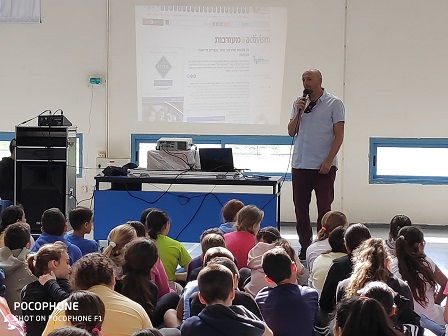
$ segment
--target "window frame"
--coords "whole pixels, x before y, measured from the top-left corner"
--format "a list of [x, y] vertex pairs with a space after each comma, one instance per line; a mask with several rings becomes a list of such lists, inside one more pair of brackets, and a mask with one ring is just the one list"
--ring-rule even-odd
[[[219, 144], [223, 148], [227, 145], [288, 145], [293, 146], [293, 138], [288, 136], [272, 135], [208, 135], [186, 134], [131, 134], [131, 161], [138, 164], [138, 156], [139, 158], [138, 148], [141, 143], [153, 143], [162, 137], [179, 138], [192, 138], [194, 144]], [[285, 180], [291, 181], [291, 166], [285, 167], [288, 171], [282, 172], [264, 172], [248, 171], [248, 175], [256, 175], [258, 174], [272, 176], [283, 176]], [[291, 158], [293, 151], [291, 147], [290, 154]]]
[[[79, 173], [75, 174], [77, 178], [82, 178], [83, 170], [83, 133], [77, 133], [77, 137], [79, 145], [79, 160], [77, 163], [79, 166]], [[15, 139], [15, 132], [0, 132], [0, 141], [11, 141], [14, 137]]]
[[11, 141], [15, 136], [15, 132], [0, 132], [0, 141]]
[[76, 174], [77, 179], [78, 178], [82, 178], [83, 176], [83, 133], [77, 133], [77, 135], [76, 136], [79, 143], [79, 151], [78, 149], [79, 155], [79, 161], [77, 162], [79, 167], [79, 173]]
[[377, 155], [379, 147], [391, 147], [414, 148], [448, 148], [448, 138], [389, 138], [371, 137], [369, 140], [369, 184], [411, 184], [434, 185], [441, 185], [448, 184], [448, 177], [438, 176], [425, 176], [391, 175], [377, 175]]

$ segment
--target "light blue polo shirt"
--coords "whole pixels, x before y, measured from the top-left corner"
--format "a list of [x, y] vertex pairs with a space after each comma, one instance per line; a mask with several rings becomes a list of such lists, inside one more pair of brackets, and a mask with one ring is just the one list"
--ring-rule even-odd
[[[301, 118], [298, 133], [295, 140], [294, 149], [292, 160], [292, 168], [299, 169], [318, 169], [319, 165], [326, 159], [330, 151], [334, 139], [333, 124], [338, 122], [345, 121], [345, 111], [343, 103], [340, 99], [324, 90], [323, 94], [318, 100], [315, 106], [310, 113], [304, 113]], [[291, 114], [291, 119], [295, 118], [296, 112], [294, 103]], [[337, 155], [333, 161], [333, 165], [337, 167]], [[307, 106], [310, 102], [308, 97]]]

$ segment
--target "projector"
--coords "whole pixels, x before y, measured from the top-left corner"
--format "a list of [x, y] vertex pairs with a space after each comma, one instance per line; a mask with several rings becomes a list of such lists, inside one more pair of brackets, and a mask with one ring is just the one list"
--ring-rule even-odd
[[157, 141], [156, 150], [175, 151], [183, 151], [190, 150], [192, 145], [192, 139], [190, 138], [167, 138], [163, 137], [165, 138], [161, 138]]

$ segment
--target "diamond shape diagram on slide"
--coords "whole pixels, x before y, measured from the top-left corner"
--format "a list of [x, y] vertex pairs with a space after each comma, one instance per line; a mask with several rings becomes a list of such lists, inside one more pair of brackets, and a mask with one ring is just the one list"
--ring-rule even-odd
[[171, 66], [167, 59], [163, 56], [156, 65], [155, 67], [156, 69], [163, 78], [164, 78], [171, 68]]

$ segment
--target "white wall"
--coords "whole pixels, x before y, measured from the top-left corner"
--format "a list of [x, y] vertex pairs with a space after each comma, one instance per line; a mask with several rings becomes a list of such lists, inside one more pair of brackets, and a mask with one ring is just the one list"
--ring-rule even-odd
[[388, 137], [446, 137], [448, 121], [445, 95], [448, 70], [446, 63], [448, 56], [447, 20], [448, 2], [441, 0], [431, 1], [430, 4], [415, 0], [385, 1], [349, 0], [348, 4], [345, 102], [347, 109], [346, 135], [344, 148], [343, 183], [343, 207], [351, 221], [388, 222], [395, 213], [406, 213], [417, 223], [441, 224], [446, 223], [448, 216], [446, 202], [447, 186], [414, 185], [368, 185], [368, 151], [369, 137], [375, 136]]
[[[448, 209], [443, 205], [447, 186], [393, 185], [368, 185], [368, 141], [370, 136], [399, 137], [446, 137], [447, 122], [444, 100], [447, 52], [448, 1], [432, 0], [431, 5], [415, 0], [374, 1], [360, 0], [297, 0], [292, 2], [288, 16], [288, 33], [297, 38], [297, 43], [287, 45], [288, 60], [285, 82], [295, 81], [295, 85], [283, 88], [291, 99], [301, 92], [300, 76], [303, 70], [313, 67], [323, 70], [325, 88], [344, 99], [346, 107], [346, 136], [340, 159], [334, 207], [345, 211], [351, 221], [386, 223], [395, 213], [406, 213], [417, 223], [444, 224]], [[94, 168], [97, 152], [107, 150], [110, 157], [130, 157], [130, 133], [261, 134], [286, 134], [286, 125], [289, 118], [289, 109], [282, 112], [282, 124], [277, 127], [253, 127], [249, 130], [243, 126], [201, 125], [153, 125], [149, 123], [136, 125], [127, 121], [135, 119], [136, 107], [134, 4], [147, 4], [150, 1], [94, 0], [42, 0], [42, 25], [0, 25], [0, 103], [1, 118], [0, 131], [13, 131], [15, 125], [38, 114], [45, 109], [63, 108], [65, 114], [84, 135], [84, 166]], [[285, 183], [282, 198], [282, 221], [294, 221], [290, 183]], [[82, 194], [80, 186], [92, 186], [95, 171], [85, 169], [83, 178], [78, 180], [78, 199], [86, 198], [90, 194]], [[107, 77], [107, 87], [91, 89], [87, 84], [88, 75], [102, 75]], [[259, 5], [268, 1], [251, 1]], [[275, 3], [281, 5], [289, 1], [282, 0]], [[178, 4], [188, 3], [178, 0]]]
[[[106, 29], [106, 0], [56, 0], [48, 1], [42, 0], [42, 24], [0, 24], [0, 106], [1, 116], [0, 131], [14, 131], [17, 124], [34, 116], [47, 109], [55, 110], [61, 108], [72, 123], [78, 127], [78, 131], [84, 134], [84, 166], [93, 168], [98, 151], [106, 149], [106, 88], [88, 88], [88, 76], [94, 74], [106, 75], [107, 64]], [[81, 192], [81, 185], [93, 186], [95, 171], [84, 169], [84, 178], [77, 180], [78, 192], [77, 199], [80, 200], [91, 196]]]

